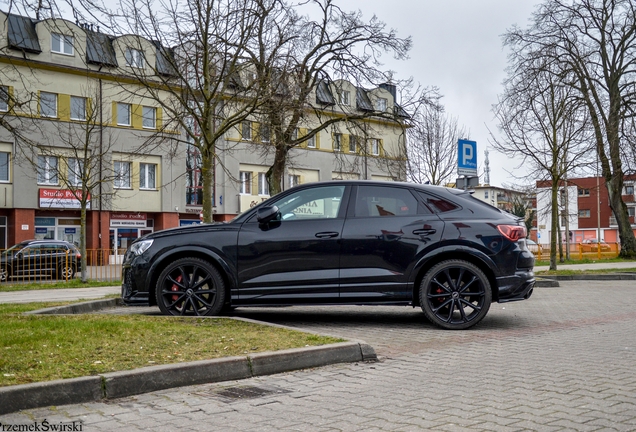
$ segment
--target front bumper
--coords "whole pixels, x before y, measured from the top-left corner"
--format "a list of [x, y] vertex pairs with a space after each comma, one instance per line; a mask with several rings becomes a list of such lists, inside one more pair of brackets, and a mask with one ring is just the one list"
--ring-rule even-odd
[[124, 304], [131, 306], [150, 306], [149, 292], [145, 291], [139, 291], [131, 268], [125, 266], [122, 270], [122, 280], [121, 297]]

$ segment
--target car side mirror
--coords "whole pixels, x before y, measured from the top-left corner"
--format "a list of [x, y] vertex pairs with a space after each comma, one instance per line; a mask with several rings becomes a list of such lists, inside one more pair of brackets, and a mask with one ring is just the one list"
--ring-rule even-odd
[[266, 224], [274, 220], [277, 220], [280, 216], [280, 212], [277, 206], [268, 206], [257, 209], [257, 218], [258, 222], [262, 224]]

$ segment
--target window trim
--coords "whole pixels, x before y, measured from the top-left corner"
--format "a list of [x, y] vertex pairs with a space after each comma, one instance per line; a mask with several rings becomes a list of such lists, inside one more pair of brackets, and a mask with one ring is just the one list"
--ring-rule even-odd
[[241, 122], [241, 140], [246, 141], [252, 141], [252, 122], [248, 120], [246, 120]]
[[142, 69], [145, 67], [143, 51], [139, 49], [130, 47], [126, 47], [125, 55], [124, 55], [126, 62], [126, 66], [133, 68]]
[[342, 105], [346, 106], [350, 106], [351, 102], [350, 91], [348, 90], [344, 90], [344, 89], [340, 91], [339, 96], [339, 103]]
[[[120, 126], [128, 126], [128, 127], [132, 125], [132, 105], [128, 103], [121, 102], [117, 102], [117, 125]], [[128, 112], [128, 123], [120, 123], [120, 116], [122, 111], [120, 108], [124, 106], [127, 106]]]
[[[156, 129], [157, 125], [157, 109], [156, 107], [146, 106], [142, 106], [142, 128], [145, 129]], [[152, 114], [152, 126], [148, 126], [145, 124], [148, 117], [146, 116], [146, 112], [151, 112]]]
[[[0, 155], [7, 155], [6, 158], [7, 158], [6, 163], [6, 171], [7, 175], [6, 179], [4, 179], [0, 177], [0, 183], [10, 183], [11, 178], [11, 174], [10, 170], [11, 166], [11, 153], [9, 152], [0, 151]], [[0, 163], [0, 168], [2, 165], [2, 163]], [[0, 172], [1, 174], [1, 169]]]
[[270, 196], [269, 185], [267, 181], [266, 175], [267, 174], [263, 172], [259, 172], [258, 175], [258, 195], [263, 196]]
[[10, 90], [9, 86], [4, 85], [0, 85], [0, 112], [7, 112], [9, 111], [10, 101]]
[[379, 156], [380, 154], [380, 140], [377, 138], [372, 138], [370, 139], [370, 143], [371, 150], [370, 152], [372, 156]]
[[[157, 174], [157, 164], [142, 162], [139, 165], [139, 186], [140, 190], [157, 190], [157, 180], [156, 176]], [[152, 180], [153, 185], [149, 187], [149, 172], [148, 167], [153, 166], [154, 174]], [[145, 181], [144, 186], [142, 186], [142, 179]]]
[[[116, 189], [132, 189], [131, 176], [131, 168], [132, 163], [128, 161], [116, 160], [114, 162], [114, 173], [115, 171], [114, 186], [112, 186]], [[122, 185], [122, 181], [123, 179], [127, 180], [126, 183]], [[127, 173], [126, 173], [124, 167], [128, 167]], [[126, 179], [123, 174], [127, 174]], [[117, 167], [119, 163], [119, 168]]]
[[[87, 119], [87, 99], [86, 97], [76, 96], [72, 96], [71, 94], [70, 99], [70, 118], [71, 120], [80, 121], [86, 121]], [[74, 117], [73, 102], [75, 100], [81, 100], [84, 102], [83, 109], [83, 118], [78, 117]]]
[[385, 112], [387, 111], [388, 105], [388, 100], [389, 99], [380, 97], [376, 99], [376, 103], [375, 105], [376, 111]]
[[343, 151], [342, 150], [342, 138], [343, 134], [339, 133], [334, 133], [333, 150], [339, 152]]
[[[83, 161], [78, 158], [67, 158], [66, 162], [67, 164], [67, 180], [69, 183], [69, 185], [76, 186], [82, 186], [82, 179], [80, 174], [82, 170]], [[73, 168], [73, 172], [71, 172], [71, 161], [75, 161], [75, 165]]]
[[[58, 118], [58, 113], [59, 109], [58, 108], [59, 100], [58, 95], [57, 93], [45, 92], [41, 91], [39, 100], [40, 106], [40, 117], [51, 118]], [[47, 103], [43, 103], [43, 95], [50, 95], [54, 96], [54, 115], [49, 115], [44, 113], [43, 111], [43, 107], [45, 106], [50, 107], [51, 106]]]
[[[47, 155], [38, 155], [37, 178], [37, 185], [59, 185], [59, 159], [57, 156]], [[42, 159], [44, 161], [44, 165], [42, 168], [39, 164]], [[53, 167], [50, 162], [53, 160], [55, 161], [55, 166]]]
[[[74, 43], [75, 39], [71, 34], [71, 36], [59, 33], [51, 33], [51, 52], [57, 54], [69, 56], [74, 56], [75, 51], [74, 50]], [[54, 38], [59, 37], [58, 42], [61, 50], [54, 50]], [[65, 51], [66, 47], [70, 47], [70, 53]]]
[[357, 136], [353, 135], [349, 135], [348, 153], [353, 154], [357, 153], [358, 147], [358, 140]]
[[252, 173], [251, 171], [240, 171], [239, 176], [240, 183], [239, 188], [239, 193], [242, 195], [252, 195], [251, 191]]
[[578, 214], [578, 218], [590, 218], [591, 216], [591, 210], [589, 209], [579, 209]]

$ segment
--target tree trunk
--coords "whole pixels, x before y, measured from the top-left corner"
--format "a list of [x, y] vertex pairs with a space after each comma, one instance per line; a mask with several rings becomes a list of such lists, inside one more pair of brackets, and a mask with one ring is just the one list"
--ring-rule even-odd
[[202, 205], [203, 207], [203, 222], [207, 223], [211, 223], [213, 220], [214, 194], [214, 159], [213, 150], [212, 152], [206, 149], [202, 149], [201, 156], [201, 174], [203, 182], [202, 188], [204, 193]]
[[609, 181], [606, 177], [606, 185], [609, 197], [609, 203], [617, 222], [621, 246], [620, 257], [627, 258], [636, 258], [636, 240], [629, 219], [627, 208], [622, 199], [622, 195], [623, 179], [610, 177]]
[[276, 148], [274, 161], [272, 165], [267, 171], [266, 175], [269, 186], [270, 197], [282, 192], [283, 181], [288, 151], [287, 145], [277, 145]]
[[86, 283], [88, 279], [87, 274], [87, 259], [86, 236], [86, 215], [87, 217], [86, 209], [87, 205], [86, 198], [88, 196], [88, 192], [83, 190], [82, 192], [83, 194], [81, 202], [81, 210], [80, 233], [81, 270], [81, 282]]
[[557, 270], [557, 237], [559, 228], [558, 227], [558, 185], [557, 181], [553, 180], [552, 182], [551, 195], [551, 227], [550, 250], [550, 270]]

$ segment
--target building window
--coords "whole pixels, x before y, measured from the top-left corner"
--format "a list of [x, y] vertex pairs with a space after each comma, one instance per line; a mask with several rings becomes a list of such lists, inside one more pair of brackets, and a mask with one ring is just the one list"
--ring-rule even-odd
[[348, 148], [349, 153], [356, 153], [357, 147], [357, 137], [353, 135], [352, 134], [349, 138], [349, 150]]
[[55, 33], [51, 33], [52, 48], [52, 52], [57, 53], [69, 55], [73, 55], [73, 43], [74, 39], [73, 36], [63, 35]]
[[240, 193], [243, 194], [251, 194], [251, 188], [252, 174], [251, 172], [241, 171], [240, 174]]
[[[202, 206], [203, 200], [203, 188], [201, 170], [202, 163], [200, 151], [193, 144], [188, 144], [186, 158], [186, 205]], [[192, 139], [190, 136], [188, 139]]]
[[340, 97], [339, 101], [341, 105], [349, 106], [350, 104], [350, 92], [345, 90], [341, 90], [339, 97]]
[[42, 117], [46, 117], [57, 118], [57, 94], [50, 93], [44, 92], [40, 92], [40, 114]]
[[376, 111], [378, 111], [385, 112], [387, 109], [387, 99], [385, 98], [378, 98], [376, 101]]
[[0, 182], [8, 182], [9, 180], [9, 171], [10, 153], [6, 152], [0, 152]]
[[139, 185], [140, 189], [156, 189], [156, 165], [154, 164], [140, 163], [140, 183]]
[[84, 161], [76, 158], [69, 158], [67, 161], [67, 179], [70, 185], [77, 186], [81, 186], [82, 184]]
[[377, 156], [380, 154], [380, 149], [379, 140], [377, 139], [371, 139], [370, 141], [371, 153], [372, 155]]
[[131, 188], [131, 163], [122, 161], [114, 161], [115, 178], [114, 183], [115, 188]]
[[632, 185], [626, 185], [625, 188], [625, 194], [628, 195], [634, 195], [634, 186]]
[[156, 108], [152, 107], [148, 107], [144, 106], [142, 111], [143, 119], [142, 124], [143, 128], [152, 129], [156, 129]]
[[[316, 148], [316, 135], [313, 135], [311, 138], [307, 139], [306, 143], [308, 148]], [[309, 134], [313, 131], [309, 130], [308, 129], [308, 134]]]
[[86, 98], [82, 97], [71, 96], [70, 102], [71, 106], [71, 110], [70, 117], [73, 120], [86, 121]]
[[251, 141], [252, 139], [252, 122], [250, 121], [243, 121], [241, 125], [241, 138], [242, 140]]
[[259, 129], [260, 137], [260, 141], [266, 143], [270, 141], [270, 129], [268, 125], [261, 124]]
[[58, 158], [54, 156], [38, 156], [38, 166], [37, 168], [38, 184], [55, 185], [59, 184], [58, 177]]
[[4, 112], [8, 111], [9, 107], [9, 90], [8, 86], [0, 86], [0, 112]]
[[269, 185], [267, 181], [266, 174], [267, 173], [259, 173], [258, 176], [258, 194], [261, 195], [265, 195], [269, 196], [270, 195], [269, 190]]
[[588, 189], [579, 188], [578, 191], [578, 196], [581, 197], [585, 197], [590, 196], [590, 190]]
[[335, 134], [334, 135], [334, 142], [333, 147], [334, 151], [341, 151], [342, 147], [342, 134], [338, 133], [337, 133]]
[[131, 126], [131, 105], [126, 103], [117, 103], [117, 124], [124, 126]]
[[125, 54], [126, 62], [128, 66], [138, 68], [143, 68], [144, 66], [143, 55], [143, 51], [131, 48], [127, 48]]
[[589, 209], [581, 209], [583, 210], [579, 210], [578, 215], [579, 218], [590, 218], [591, 213]]
[[484, 198], [487, 199], [489, 198], [489, 192], [490, 191], [486, 190], [484, 192]]
[[631, 217], [635, 217], [636, 215], [636, 207], [629, 207], [627, 208], [628, 212], [628, 216]]
[[300, 184], [300, 175], [294, 175], [290, 174], [289, 176], [288, 174], [288, 180], [289, 186], [290, 188], [296, 186]]

